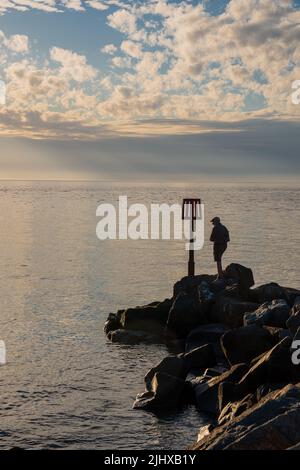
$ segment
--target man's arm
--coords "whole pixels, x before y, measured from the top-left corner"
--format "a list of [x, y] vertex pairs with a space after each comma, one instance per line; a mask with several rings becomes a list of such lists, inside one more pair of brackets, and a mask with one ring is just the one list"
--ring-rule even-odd
[[214, 227], [211, 234], [210, 239], [211, 242], [215, 242], [216, 232], [216, 231], [215, 227]]

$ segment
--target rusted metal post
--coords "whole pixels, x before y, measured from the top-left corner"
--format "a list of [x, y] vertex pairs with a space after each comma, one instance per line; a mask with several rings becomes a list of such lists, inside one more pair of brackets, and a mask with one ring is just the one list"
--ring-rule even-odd
[[[193, 236], [195, 229], [195, 221], [200, 217], [200, 213], [201, 199], [184, 199], [182, 209], [182, 220], [190, 220], [191, 230], [191, 236], [190, 243], [193, 244], [195, 239], [191, 237]], [[195, 276], [195, 263], [194, 250], [192, 246], [189, 251], [188, 272], [188, 276]]]

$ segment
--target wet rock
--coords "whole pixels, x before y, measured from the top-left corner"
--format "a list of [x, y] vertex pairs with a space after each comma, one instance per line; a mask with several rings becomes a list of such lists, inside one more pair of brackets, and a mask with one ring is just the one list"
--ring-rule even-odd
[[245, 327], [237, 328], [229, 331], [224, 334], [221, 339], [221, 345], [224, 353], [228, 361], [231, 365], [247, 362], [249, 362], [256, 357], [269, 350], [275, 345], [275, 340], [271, 333], [265, 328], [255, 325], [251, 325]]
[[107, 336], [111, 331], [113, 331], [117, 330], [121, 328], [121, 325], [119, 319], [118, 314], [110, 313], [104, 326], [104, 332]]
[[145, 392], [138, 394], [133, 406], [135, 408], [143, 408], [148, 409], [164, 407], [165, 408], [176, 406], [181, 398], [184, 388], [186, 375], [188, 371], [186, 363], [184, 359], [176, 356], [168, 356], [161, 361], [158, 365], [149, 370], [145, 377]]
[[289, 319], [290, 308], [286, 301], [281, 299], [277, 299], [270, 302], [267, 302], [260, 306], [256, 311], [252, 313], [248, 313], [244, 315], [244, 324], [245, 326], [253, 324], [260, 325], [264, 325], [282, 328], [285, 328], [288, 317]]
[[243, 301], [234, 298], [222, 296], [217, 299], [217, 300], [212, 308], [210, 315], [210, 321], [215, 322], [220, 322], [227, 325], [232, 328], [235, 328], [243, 325], [243, 321], [245, 313], [253, 312], [257, 309], [259, 305], [255, 303]]
[[285, 288], [281, 286], [276, 283], [269, 283], [257, 287], [249, 291], [249, 294], [253, 302], [262, 303], [270, 302], [277, 299], [282, 299], [288, 301], [289, 297], [287, 292]]
[[179, 379], [185, 380], [188, 372], [188, 368], [184, 358], [176, 356], [167, 356], [158, 364], [154, 367], [149, 370], [144, 379], [146, 386], [146, 390], [151, 390], [151, 383], [154, 376], [157, 372], [161, 373], [178, 378]]
[[172, 299], [167, 299], [162, 302], [154, 302], [148, 305], [140, 307], [130, 308], [126, 309], [120, 316], [120, 323], [122, 328], [130, 330], [147, 331], [154, 333], [161, 333], [163, 330], [167, 321], [169, 311], [172, 305]]
[[151, 383], [146, 391], [138, 395], [133, 405], [134, 409], [154, 410], [158, 408], [162, 408], [164, 409], [176, 407], [180, 401], [183, 390], [184, 389], [185, 381], [177, 377], [161, 372], [156, 372], [152, 378]]
[[182, 355], [188, 369], [191, 370], [207, 368], [212, 367], [216, 364], [216, 358], [212, 344], [206, 344], [195, 349], [189, 352]]
[[203, 378], [195, 379], [193, 382], [197, 406], [199, 410], [215, 414], [220, 414], [219, 403], [218, 390], [220, 384], [225, 381], [233, 382], [237, 382], [244, 375], [248, 369], [247, 364], [239, 364], [234, 366], [229, 370], [222, 374], [207, 381], [203, 381]]
[[227, 423], [231, 421], [235, 418], [242, 414], [245, 411], [249, 409], [256, 403], [256, 399], [254, 395], [253, 394], [249, 394], [241, 400], [236, 402], [230, 403], [227, 404], [222, 410], [218, 419], [218, 424], [222, 426], [222, 425]]
[[147, 343], [151, 344], [152, 343], [163, 343], [161, 336], [154, 335], [144, 331], [127, 330], [121, 329], [117, 329], [119, 330], [110, 331], [107, 336], [110, 341], [114, 343], [126, 344], [135, 345], [133, 344]]
[[226, 277], [226, 278], [230, 278], [236, 280], [238, 284], [243, 290], [247, 290], [255, 284], [252, 270], [239, 264], [235, 264], [233, 263], [226, 267], [224, 273]]
[[190, 295], [183, 292], [179, 293], [174, 302], [170, 310], [168, 317], [167, 324], [167, 328], [171, 331], [175, 333], [179, 337], [186, 337], [189, 333], [193, 329], [202, 324], [206, 323], [205, 313], [199, 299], [198, 290], [196, 294]]
[[293, 446], [297, 445], [300, 440], [300, 386], [299, 385], [288, 385], [281, 390], [269, 394], [257, 404], [243, 412], [240, 416], [233, 418], [230, 422], [216, 428], [199, 442], [192, 447], [192, 450], [284, 450]]

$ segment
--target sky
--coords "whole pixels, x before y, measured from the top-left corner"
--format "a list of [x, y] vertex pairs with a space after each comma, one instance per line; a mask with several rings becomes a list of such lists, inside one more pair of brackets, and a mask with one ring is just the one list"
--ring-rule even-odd
[[0, 179], [173, 179], [239, 177], [299, 177], [300, 105], [294, 104], [292, 98], [292, 84], [300, 78], [300, 0], [137, 0], [0, 0], [0, 143]]

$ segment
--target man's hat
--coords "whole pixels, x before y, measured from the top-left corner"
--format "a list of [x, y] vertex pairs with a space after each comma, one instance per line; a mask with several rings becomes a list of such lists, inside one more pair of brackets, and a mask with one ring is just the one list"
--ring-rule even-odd
[[220, 223], [221, 221], [220, 217], [217, 216], [215, 217], [211, 220], [211, 223]]

